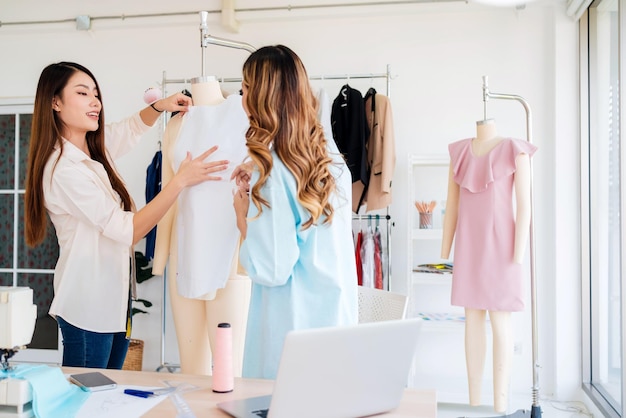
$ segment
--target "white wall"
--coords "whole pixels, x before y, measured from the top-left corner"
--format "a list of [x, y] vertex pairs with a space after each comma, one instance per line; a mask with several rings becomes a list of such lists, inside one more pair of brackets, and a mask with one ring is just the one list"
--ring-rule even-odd
[[[482, 75], [488, 75], [491, 92], [521, 95], [532, 106], [534, 143], [540, 147], [535, 159], [535, 225], [539, 303], [541, 384], [542, 395], [556, 394], [562, 399], [574, 398], [580, 379], [579, 286], [578, 252], [577, 182], [578, 176], [577, 49], [577, 25], [566, 16], [563, 1], [536, 1], [522, 10], [488, 7], [460, 1], [440, 3], [237, 13], [241, 30], [237, 33], [221, 28], [218, 14], [209, 14], [209, 32], [215, 36], [248, 42], [256, 46], [279, 43], [287, 44], [301, 56], [311, 75], [384, 72], [390, 63], [394, 76], [391, 93], [395, 124], [398, 162], [394, 179], [394, 202], [390, 210], [395, 224], [392, 233], [392, 290], [406, 291], [407, 210], [413, 210], [407, 196], [407, 156], [411, 154], [447, 154], [447, 143], [475, 134], [475, 121], [483, 118]], [[0, 81], [0, 99], [33, 96], [41, 68], [54, 61], [71, 60], [82, 63], [92, 70], [101, 85], [108, 120], [117, 120], [141, 108], [144, 89], [158, 85], [165, 70], [169, 79], [200, 76], [199, 20], [198, 15], [117, 19], [100, 19], [96, 17], [220, 9], [220, 1], [148, 2], [66, 0], [62, 3], [37, 0], [10, 2], [3, 0], [0, 9], [0, 54], [3, 63]], [[156, 150], [159, 132], [158, 126], [132, 154], [119, 161], [119, 167], [137, 202], [142, 203], [146, 167]], [[526, 139], [525, 114], [519, 102], [491, 99], [488, 103], [488, 116], [497, 120], [501, 134]], [[207, 73], [227, 77], [238, 77], [247, 52], [210, 45], [207, 49]], [[145, 367], [152, 370], [160, 364], [160, 317], [156, 314], [136, 319], [135, 335], [147, 340]], [[15, 26], [8, 22], [73, 19], [80, 14], [93, 17], [91, 31], [76, 31], [74, 22]], [[519, 318], [525, 360], [530, 352], [530, 300], [527, 309]], [[277, 1], [238, 0], [238, 8], [286, 5]], [[514, 388], [527, 392], [532, 365], [528, 362], [526, 376], [513, 376]], [[349, 84], [365, 92], [372, 84], [382, 93], [385, 87], [379, 81], [351, 80]], [[160, 284], [156, 279], [140, 288], [154, 300], [160, 298]], [[341, 84], [322, 81], [314, 82], [335, 97]], [[184, 86], [170, 86], [170, 93]]]

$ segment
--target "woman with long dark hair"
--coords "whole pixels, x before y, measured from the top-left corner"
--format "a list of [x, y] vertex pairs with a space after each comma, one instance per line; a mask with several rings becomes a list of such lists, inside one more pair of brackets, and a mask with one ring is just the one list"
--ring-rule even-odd
[[25, 189], [25, 239], [28, 246], [36, 246], [44, 240], [49, 216], [56, 231], [60, 252], [54, 275], [54, 296], [49, 312], [59, 323], [63, 339], [63, 366], [106, 368], [121, 368], [125, 359], [130, 333], [131, 263], [134, 258], [133, 246], [151, 230], [174, 202], [183, 189], [204, 181], [221, 179], [213, 174], [226, 168], [227, 161], [204, 162], [215, 149], [209, 150], [193, 159], [188, 155], [173, 180], [149, 203], [137, 211], [123, 181], [115, 167], [114, 160], [130, 150], [159, 117], [163, 111], [186, 111], [192, 100], [181, 93], [159, 100], [127, 119], [115, 124], [105, 125], [102, 94], [94, 75], [84, 66], [69, 61], [48, 65], [41, 73], [36, 92]]

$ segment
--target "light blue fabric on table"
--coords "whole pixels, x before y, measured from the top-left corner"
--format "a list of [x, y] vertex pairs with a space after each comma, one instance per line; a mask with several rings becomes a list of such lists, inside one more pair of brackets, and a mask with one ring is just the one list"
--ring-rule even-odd
[[0, 378], [6, 378], [23, 379], [29, 382], [32, 390], [32, 405], [34, 414], [38, 418], [55, 418], [62, 417], [70, 418], [75, 416], [81, 407], [91, 394], [82, 390], [77, 386], [71, 384], [62, 373], [60, 368], [43, 365], [18, 365], [8, 371], [0, 371]]

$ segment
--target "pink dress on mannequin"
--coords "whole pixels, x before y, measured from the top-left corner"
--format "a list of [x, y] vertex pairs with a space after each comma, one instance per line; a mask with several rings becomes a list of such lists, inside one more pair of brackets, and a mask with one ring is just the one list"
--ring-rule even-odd
[[450, 143], [449, 150], [454, 179], [460, 188], [457, 226], [455, 231], [454, 264], [451, 299], [452, 305], [481, 310], [514, 312], [523, 310], [523, 265], [514, 262], [515, 225], [513, 203], [514, 175], [516, 168], [515, 159], [521, 152], [532, 156], [538, 147], [526, 141], [506, 137], [485, 155], [475, 156], [472, 151], [472, 138]]

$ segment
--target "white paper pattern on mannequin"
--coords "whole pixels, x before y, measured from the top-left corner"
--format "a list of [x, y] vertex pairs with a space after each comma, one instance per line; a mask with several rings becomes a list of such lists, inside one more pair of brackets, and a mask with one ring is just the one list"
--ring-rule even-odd
[[212, 160], [230, 160], [228, 170], [215, 174], [222, 177], [222, 181], [209, 181], [183, 190], [178, 199], [177, 229], [178, 233], [178, 269], [177, 274], [178, 292], [183, 297], [196, 298], [224, 287], [229, 276], [231, 263], [237, 247], [239, 236], [233, 204], [232, 191], [236, 183], [229, 178], [235, 167], [241, 163], [247, 154], [245, 142], [245, 133], [249, 125], [248, 119], [242, 107], [241, 96], [232, 94], [222, 104], [211, 106], [192, 106], [184, 116], [181, 129], [173, 151], [172, 164], [175, 173], [189, 150], [194, 158], [215, 144], [219, 149], [208, 158]]

